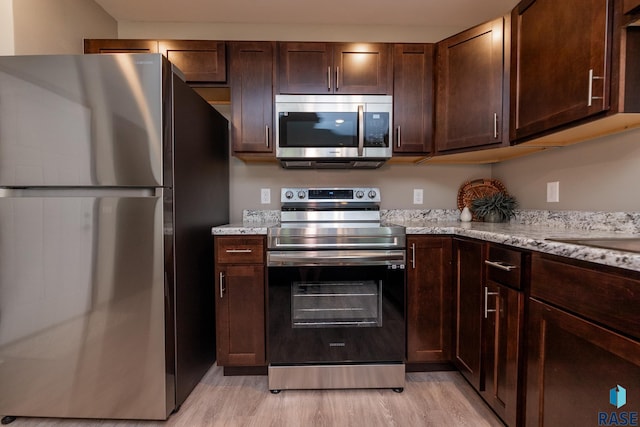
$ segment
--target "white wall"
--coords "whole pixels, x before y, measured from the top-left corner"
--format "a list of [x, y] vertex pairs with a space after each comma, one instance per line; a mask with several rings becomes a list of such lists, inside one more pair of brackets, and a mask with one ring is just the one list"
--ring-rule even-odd
[[13, 4], [15, 37], [15, 54], [83, 54], [83, 38], [117, 38], [117, 22], [99, 6], [94, 1], [80, 0], [14, 0]]
[[0, 0], [0, 55], [13, 55], [15, 47], [14, 42], [13, 8], [13, 0]]
[[[640, 211], [640, 128], [615, 135], [600, 138], [570, 146], [555, 149], [493, 165], [492, 175], [506, 184], [508, 189], [517, 199], [522, 209], [567, 210], [610, 211]], [[560, 203], [546, 203], [547, 182], [560, 181]]]

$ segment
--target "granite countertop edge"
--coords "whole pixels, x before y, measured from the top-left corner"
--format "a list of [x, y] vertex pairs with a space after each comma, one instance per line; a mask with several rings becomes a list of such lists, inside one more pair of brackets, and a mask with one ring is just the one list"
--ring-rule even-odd
[[[447, 235], [467, 237], [506, 245], [518, 248], [550, 254], [629, 270], [640, 271], [640, 253], [613, 250], [554, 241], [549, 239], [572, 239], [602, 237], [640, 237], [628, 233], [592, 231], [578, 229], [550, 227], [542, 225], [529, 225], [509, 223], [495, 224], [476, 222], [469, 223], [432, 221], [393, 221], [389, 223], [406, 227], [406, 235]], [[257, 222], [253, 223], [231, 224], [212, 228], [212, 235], [266, 235], [269, 227], [278, 226], [278, 222]]]

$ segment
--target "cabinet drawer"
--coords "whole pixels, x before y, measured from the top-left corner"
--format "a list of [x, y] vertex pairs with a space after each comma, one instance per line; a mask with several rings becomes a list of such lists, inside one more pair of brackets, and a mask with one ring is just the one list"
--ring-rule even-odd
[[532, 256], [531, 279], [531, 296], [552, 304], [636, 338], [640, 338], [640, 275], [635, 272], [570, 260], [564, 258], [538, 254]]
[[526, 270], [528, 254], [517, 250], [498, 246], [490, 245], [485, 263], [487, 274], [487, 279], [494, 282], [517, 289], [521, 289], [524, 282], [524, 277]]
[[264, 262], [264, 237], [260, 236], [247, 236], [245, 237], [215, 237], [215, 244], [216, 262], [222, 264], [259, 264]]

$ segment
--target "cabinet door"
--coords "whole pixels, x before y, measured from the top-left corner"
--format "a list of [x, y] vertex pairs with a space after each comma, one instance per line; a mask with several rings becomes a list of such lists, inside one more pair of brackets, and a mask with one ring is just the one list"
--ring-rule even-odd
[[390, 45], [382, 43], [345, 43], [334, 45], [333, 54], [333, 60], [336, 76], [334, 92], [340, 94], [390, 94], [392, 87], [392, 64], [390, 56]]
[[230, 50], [230, 81], [232, 108], [231, 119], [232, 133], [232, 144], [234, 152], [264, 153], [273, 153], [272, 131], [273, 113], [274, 42], [234, 42], [229, 44]]
[[87, 54], [95, 53], [99, 54], [108, 53], [158, 53], [158, 42], [154, 40], [128, 39], [84, 39], [84, 53]]
[[284, 94], [327, 94], [333, 92], [334, 80], [332, 69], [332, 49], [330, 43], [304, 42], [284, 42], [279, 44], [278, 81], [278, 92]]
[[489, 281], [485, 287], [482, 372], [484, 388], [480, 393], [487, 402], [508, 426], [518, 426], [518, 383], [521, 353], [522, 318], [524, 310], [524, 297], [523, 293]]
[[610, 23], [613, 2], [608, 0], [529, 0], [521, 2], [513, 11], [512, 20], [514, 42], [512, 80], [513, 99], [511, 125], [511, 140], [518, 139], [534, 135], [606, 110], [609, 106], [608, 82], [610, 78], [608, 68]]
[[[640, 342], [635, 341], [568, 313], [530, 298], [529, 305], [526, 404], [526, 426], [568, 426], [606, 425], [599, 422], [601, 412], [610, 417], [611, 413], [630, 412], [640, 412], [640, 400], [637, 395], [640, 388]], [[618, 409], [610, 404], [610, 391], [619, 385], [629, 391], [626, 405]], [[619, 422], [607, 425], [632, 425]]]
[[454, 361], [459, 370], [477, 390], [481, 390], [481, 324], [483, 303], [482, 280], [484, 270], [485, 246], [483, 242], [477, 241], [455, 239], [454, 244], [455, 264], [456, 268], [455, 283], [455, 302]]
[[159, 42], [159, 51], [165, 55], [169, 61], [176, 65], [184, 74], [187, 82], [202, 82], [221, 83], [226, 82], [226, 62], [225, 43], [218, 41], [192, 40], [167, 40]]
[[432, 152], [433, 138], [433, 105], [434, 101], [433, 80], [434, 46], [430, 44], [396, 44], [394, 48], [394, 90], [394, 124], [395, 130], [393, 152], [398, 153], [428, 154]]
[[437, 48], [437, 66], [436, 151], [441, 152], [471, 148], [500, 146], [504, 141], [508, 145], [508, 135], [504, 134], [508, 127], [503, 128], [503, 105], [508, 105], [508, 97], [503, 104], [504, 93], [503, 82], [503, 45], [504, 19], [500, 18], [471, 29], [438, 43]]
[[446, 362], [451, 360], [451, 331], [452, 317], [451, 258], [452, 248], [451, 238], [445, 237], [409, 236], [407, 240], [410, 261], [407, 277], [407, 362]]
[[216, 269], [216, 319], [217, 363], [221, 366], [261, 366], [265, 364], [265, 352], [264, 271], [264, 265], [227, 265]]

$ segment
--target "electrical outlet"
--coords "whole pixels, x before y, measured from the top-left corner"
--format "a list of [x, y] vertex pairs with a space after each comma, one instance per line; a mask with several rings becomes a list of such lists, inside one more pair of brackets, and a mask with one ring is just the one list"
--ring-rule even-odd
[[262, 188], [261, 191], [261, 203], [264, 204], [269, 204], [271, 203], [271, 199], [270, 190], [269, 188]]
[[559, 183], [560, 182], [557, 181], [553, 182], [548, 182], [547, 185], [547, 202], [559, 202]]
[[414, 189], [413, 192], [413, 204], [423, 204], [423, 189]]

